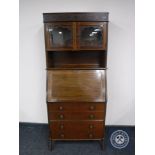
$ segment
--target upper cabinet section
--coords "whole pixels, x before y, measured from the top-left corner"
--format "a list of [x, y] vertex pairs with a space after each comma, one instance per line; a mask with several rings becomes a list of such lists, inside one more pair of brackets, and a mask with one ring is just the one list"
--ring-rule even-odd
[[67, 23], [61, 22], [55, 22], [53, 23], [46, 23], [45, 26], [45, 31], [46, 49], [49, 50], [106, 50], [107, 34], [107, 23], [105, 22], [65, 22]]
[[107, 48], [107, 41], [108, 13], [69, 13], [65, 14], [61, 13], [45, 13], [44, 16], [45, 33], [46, 49], [48, 51], [58, 51], [65, 50], [69, 51], [84, 50], [106, 50]]

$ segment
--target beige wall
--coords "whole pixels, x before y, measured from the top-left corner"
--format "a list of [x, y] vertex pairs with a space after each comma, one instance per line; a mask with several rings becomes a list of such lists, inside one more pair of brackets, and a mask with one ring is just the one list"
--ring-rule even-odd
[[135, 125], [134, 116], [134, 0], [79, 0], [75, 1], [71, 0], [20, 0], [20, 110], [20, 122], [30, 122], [47, 123], [46, 100], [46, 83], [45, 60], [44, 42], [43, 25], [43, 21], [42, 12], [102, 12], [106, 11], [110, 13], [109, 18], [110, 21], [109, 26], [109, 34], [108, 57], [108, 99], [107, 110], [106, 125]]

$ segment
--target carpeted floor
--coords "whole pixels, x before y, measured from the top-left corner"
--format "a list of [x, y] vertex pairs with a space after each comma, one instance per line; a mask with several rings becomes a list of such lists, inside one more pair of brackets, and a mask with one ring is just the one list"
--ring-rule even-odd
[[[134, 155], [135, 150], [134, 145], [135, 147], [135, 134], [134, 127], [117, 127], [113, 126], [109, 127], [106, 127], [106, 137], [105, 142], [106, 146], [104, 151], [101, 150], [100, 147], [99, 143], [96, 141], [88, 141], [64, 142], [56, 142], [54, 150], [51, 152], [48, 148], [48, 126], [45, 124], [38, 124], [24, 123], [20, 123], [19, 127], [19, 132], [20, 142], [19, 149], [20, 155]], [[109, 139], [112, 132], [116, 131], [114, 130], [125, 130], [128, 134], [130, 138], [130, 141], [127, 147], [123, 149], [117, 149], [113, 147], [112, 146]]]

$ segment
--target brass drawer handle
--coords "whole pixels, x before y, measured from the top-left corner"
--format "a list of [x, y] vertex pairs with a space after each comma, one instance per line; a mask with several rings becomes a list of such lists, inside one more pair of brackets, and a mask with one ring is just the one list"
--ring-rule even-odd
[[95, 109], [95, 106], [91, 105], [93, 106], [89, 106], [91, 107], [88, 109], [93, 110]]
[[61, 106], [59, 106], [59, 110], [63, 110], [63, 107]]
[[93, 138], [93, 134], [89, 134], [89, 138]]
[[63, 119], [64, 117], [63, 113], [62, 115], [61, 113], [59, 116], [60, 119]]
[[64, 134], [60, 134], [60, 137], [63, 138], [64, 138]]
[[96, 117], [92, 114], [90, 115], [89, 116], [90, 119], [94, 119]]
[[92, 129], [94, 128], [94, 125], [89, 125], [89, 128]]
[[60, 126], [60, 129], [64, 129], [64, 125], [62, 123]]

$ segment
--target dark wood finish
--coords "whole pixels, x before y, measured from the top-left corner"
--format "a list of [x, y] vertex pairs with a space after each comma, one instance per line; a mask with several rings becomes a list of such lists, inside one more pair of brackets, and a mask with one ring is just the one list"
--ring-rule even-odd
[[[107, 38], [106, 40], [107, 34], [107, 27], [106, 29], [107, 25], [107, 22], [77, 22], [77, 28], [76, 26], [77, 30], [77, 48], [82, 50], [86, 50], [84, 49], [89, 50], [87, 49], [92, 50], [106, 50], [107, 46], [106, 48], [107, 42], [106, 44]], [[86, 45], [81, 45], [80, 42], [81, 37], [82, 39], [80, 31], [82, 30], [79, 30], [83, 27], [91, 27], [91, 28], [95, 26], [96, 26], [101, 29], [102, 37], [103, 41], [102, 39], [102, 45], [100, 48], [97, 44], [90, 47], [90, 44]]]
[[49, 147], [52, 151], [54, 148], [54, 142], [58, 140], [99, 140], [102, 150], [103, 148], [103, 140], [105, 136], [105, 121], [107, 97], [106, 78], [107, 60], [108, 26], [108, 12], [91, 12], [87, 13], [43, 13], [45, 40], [46, 59], [47, 79], [47, 107], [48, 111], [49, 133]]
[[[62, 22], [56, 23], [57, 22], [54, 22], [50, 23], [46, 23], [45, 26], [45, 35], [47, 39], [46, 40], [46, 48], [49, 50], [64, 50], [62, 49], [68, 50], [73, 49], [73, 44], [74, 40], [72, 40], [76, 37], [73, 36], [73, 24], [72, 22], [68, 22], [66, 23]], [[64, 45], [60, 45], [60, 44], [57, 46], [52, 45], [51, 37], [50, 36], [50, 31], [48, 30], [52, 29], [51, 30], [55, 28], [60, 28], [58, 27], [63, 28], [70, 30], [71, 34], [71, 38], [70, 45], [66, 47]]]
[[52, 68], [54, 67], [50, 68], [47, 68], [45, 69], [50, 71], [53, 70], [105, 70], [109, 68], [98, 67], [94, 67], [90, 66], [92, 67], [88, 66], [90, 67], [86, 66], [88, 67], [80, 66], [82, 67], [74, 67], [76, 68], [69, 67], [65, 67], [59, 68], [61, 67], [56, 67]]
[[[46, 50], [49, 51], [70, 51], [87, 50], [106, 50], [107, 46], [107, 22], [53, 22], [49, 23], [45, 23], [45, 40]], [[97, 44], [92, 46], [89, 45], [91, 44], [83, 45], [85, 44], [81, 45], [80, 42], [80, 41], [82, 38], [80, 34], [81, 34], [81, 28], [83, 28], [84, 27], [97, 28], [97, 27], [101, 29], [102, 37], [102, 46], [98, 46]], [[71, 39], [67, 42], [69, 42], [69, 45], [61, 45], [61, 42], [59, 41], [57, 46], [54, 46], [52, 43], [51, 35], [51, 31], [54, 31], [54, 28], [63, 28], [70, 31]], [[66, 37], [63, 36], [63, 31], [62, 33], [60, 29], [60, 32], [57, 34], [55, 38], [60, 39], [59, 36], [61, 36], [61, 39]], [[92, 33], [98, 33], [96, 32], [98, 31], [94, 32]], [[92, 38], [90, 35], [90, 39]], [[66, 32], [65, 34], [67, 35]], [[60, 33], [62, 34], [59, 34]]]
[[71, 112], [76, 112], [80, 111], [78, 112], [94, 111], [101, 111], [101, 112], [105, 111], [105, 103], [90, 102], [91, 103], [87, 102], [69, 102], [64, 104], [64, 102], [57, 102], [53, 103], [48, 103], [48, 111], [51, 112], [58, 111], [58, 112], [62, 111]]
[[106, 150], [105, 149], [105, 141], [106, 140], [102, 139], [99, 141], [102, 151]]
[[57, 139], [55, 140], [62, 139], [73, 139], [71, 140], [78, 139], [89, 139], [87, 140], [94, 139], [101, 139], [104, 135], [104, 125], [103, 121], [64, 121], [55, 121], [50, 124], [50, 128], [52, 131], [52, 136], [51, 134], [52, 139]]
[[68, 68], [66, 69], [73, 68], [73, 69], [80, 68], [85, 68], [89, 69], [89, 68], [93, 69], [95, 68], [97, 69], [102, 68], [102, 69], [106, 67], [106, 51], [72, 51], [73, 52], [68, 51], [64, 51], [60, 52], [56, 51], [52, 51], [47, 53], [47, 69], [49, 68], [54, 69], [61, 68], [59, 69]]
[[76, 13], [72, 12], [74, 13], [43, 13], [43, 15], [44, 23], [53, 22], [53, 21], [57, 22], [64, 21], [64, 22], [73, 21], [75, 22], [76, 20], [76, 22], [81, 21], [96, 21], [94, 22], [100, 21], [104, 21], [108, 22], [108, 17], [109, 13], [107, 12], [88, 12], [90, 13], [86, 12], [84, 14], [84, 12], [82, 13], [78, 12], [80, 13]]
[[104, 70], [61, 70], [63, 71], [58, 70], [54, 70], [52, 71], [48, 71], [48, 78], [47, 82], [48, 84], [48, 88], [47, 101], [50, 102], [59, 102], [78, 101], [93, 102], [105, 102], [106, 100], [106, 96], [105, 72]]
[[51, 140], [51, 137], [49, 137], [48, 146], [50, 150], [53, 150], [54, 148], [54, 140]]
[[54, 120], [103, 120], [104, 114], [104, 112], [50, 112], [49, 114], [49, 118], [51, 121]]

